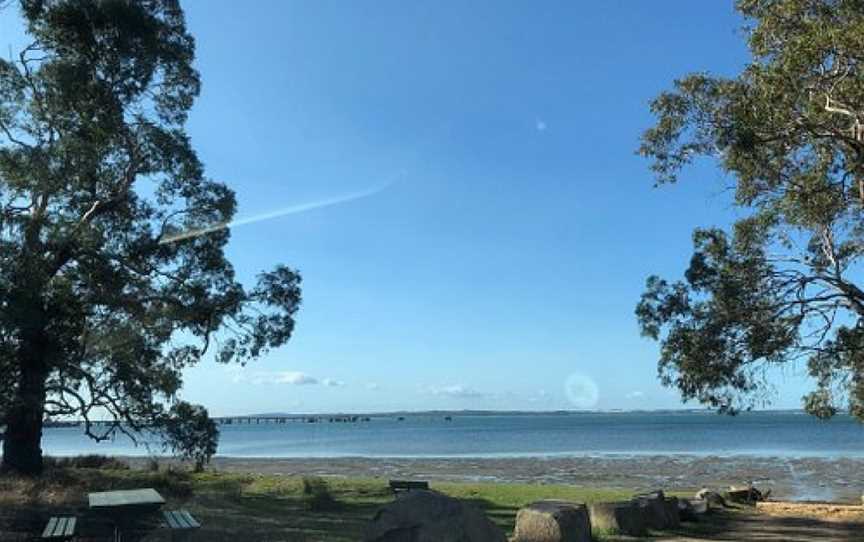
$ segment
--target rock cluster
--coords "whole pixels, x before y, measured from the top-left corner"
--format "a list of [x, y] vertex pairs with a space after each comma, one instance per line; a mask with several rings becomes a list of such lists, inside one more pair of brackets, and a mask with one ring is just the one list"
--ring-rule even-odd
[[506, 537], [501, 529], [494, 524], [479, 510], [461, 501], [433, 491], [423, 490], [407, 492], [394, 501], [379, 509], [367, 527], [363, 538], [363, 542], [506, 542]]
[[[514, 535], [510, 542], [591, 542], [593, 533], [614, 533], [635, 536], [642, 536], [649, 530], [677, 529], [682, 521], [695, 521], [714, 507], [725, 507], [727, 498], [733, 495], [737, 497], [736, 488], [731, 488], [726, 498], [713, 491], [702, 489], [692, 499], [668, 497], [661, 491], [635, 495], [631, 500], [614, 502], [576, 503], [557, 500], [542, 500], [524, 507], [517, 512]], [[504, 542], [506, 538], [503, 532], [479, 510], [464, 502], [430, 490], [412, 490], [400, 495], [395, 501], [381, 508], [367, 527], [363, 538], [364, 542]], [[746, 499], [765, 498], [762, 493], [748, 486]]]

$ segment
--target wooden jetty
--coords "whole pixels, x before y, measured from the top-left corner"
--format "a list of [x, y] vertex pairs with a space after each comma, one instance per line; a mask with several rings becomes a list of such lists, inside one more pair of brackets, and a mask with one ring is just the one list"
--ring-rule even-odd
[[[310, 423], [347, 423], [370, 422], [370, 416], [350, 415], [274, 415], [256, 416], [233, 416], [213, 417], [214, 422], [220, 425], [265, 424]], [[59, 421], [55, 420], [50, 421], [45, 420], [44, 427], [84, 427], [84, 420]], [[97, 426], [108, 425], [116, 422], [107, 420], [92, 420], [90, 425]]]
[[368, 422], [372, 420], [369, 416], [348, 415], [309, 415], [305, 416], [243, 416], [217, 417], [213, 418], [216, 423], [228, 425], [235, 424], [274, 424], [297, 423], [347, 423]]

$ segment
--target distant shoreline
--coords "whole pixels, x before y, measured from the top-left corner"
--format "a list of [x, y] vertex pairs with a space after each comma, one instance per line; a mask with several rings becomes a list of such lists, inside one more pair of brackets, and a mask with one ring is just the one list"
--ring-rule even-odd
[[[665, 409], [569, 409], [547, 410], [496, 410], [474, 409], [450, 410], [407, 410], [383, 411], [288, 412], [273, 412], [242, 414], [229, 414], [213, 416], [217, 418], [246, 417], [300, 417], [359, 416], [382, 417], [407, 416], [491, 416], [504, 415], [508, 416], [605, 414], [637, 414], [641, 413], [652, 414], [706, 414], [720, 416], [728, 416], [708, 408], [669, 408]], [[749, 414], [788, 414], [792, 413], [809, 416], [803, 409], [761, 409], [741, 412], [735, 416], [745, 416]], [[849, 417], [849, 413], [838, 413], [837, 417]]]
[[[677, 415], [705, 415], [732, 418], [753, 415], [791, 414], [811, 417], [803, 409], [766, 409], [747, 411], [731, 416], [725, 415], [707, 408], [681, 408], [679, 409], [616, 409], [588, 410], [584, 409], [531, 411], [519, 410], [415, 410], [372, 412], [368, 411], [304, 412], [274, 412], [213, 415], [212, 419], [221, 424], [228, 420], [273, 419], [282, 418], [295, 420], [312, 420], [323, 421], [329, 418], [344, 420], [344, 418], [367, 418], [363, 420], [387, 418], [414, 417], [434, 417], [449, 418], [453, 417], [540, 416], [620, 415], [624, 414]], [[59, 419], [46, 423], [45, 427], [56, 427], [83, 426], [84, 421], [77, 419]], [[848, 413], [837, 413], [833, 419], [853, 419]], [[107, 423], [106, 420], [97, 419], [90, 422], [96, 424]], [[820, 420], [820, 422], [829, 422], [832, 420]]]

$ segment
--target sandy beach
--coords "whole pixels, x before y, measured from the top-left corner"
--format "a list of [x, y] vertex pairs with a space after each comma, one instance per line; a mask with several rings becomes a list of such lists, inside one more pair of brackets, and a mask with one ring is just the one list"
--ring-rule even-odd
[[[211, 467], [218, 470], [290, 476], [310, 474], [347, 477], [408, 478], [447, 481], [499, 482], [569, 484], [586, 487], [686, 490], [702, 487], [720, 487], [752, 481], [760, 487], [772, 490], [772, 497], [779, 499], [859, 503], [864, 487], [864, 459], [783, 458], [744, 456], [713, 457], [691, 456], [610, 456], [538, 458], [329, 458], [245, 458], [215, 457]], [[129, 458], [133, 464], [144, 464], [142, 458]]]

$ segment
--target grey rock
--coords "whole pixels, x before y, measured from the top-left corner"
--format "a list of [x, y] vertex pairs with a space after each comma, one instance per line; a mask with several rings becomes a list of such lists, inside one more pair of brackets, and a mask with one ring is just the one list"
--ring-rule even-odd
[[710, 506], [727, 508], [727, 504], [723, 496], [717, 492], [706, 488], [702, 488], [701, 490], [696, 493], [695, 498], [698, 499], [707, 501]]
[[515, 530], [513, 542], [591, 542], [591, 524], [587, 507], [583, 504], [551, 500], [545, 500], [533, 503], [521, 509], [517, 513]]
[[592, 529], [601, 533], [616, 533], [639, 536], [645, 533], [646, 528], [644, 515], [637, 504], [632, 501], [622, 502], [602, 502], [589, 504], [588, 508]]
[[701, 499], [679, 499], [678, 502], [679, 517], [681, 521], [698, 521], [700, 517], [706, 514], [709, 510], [709, 505], [707, 500]]
[[650, 493], [637, 495], [633, 497], [634, 502], [642, 512], [645, 520], [647, 527], [660, 530], [667, 528], [669, 524], [669, 521], [665, 499], [665, 496], [662, 491], [658, 491]]
[[366, 527], [363, 538], [363, 542], [507, 542], [504, 533], [479, 510], [464, 502], [433, 491], [416, 490], [407, 492], [396, 500], [380, 508]]
[[680, 527], [679, 500], [677, 497], [665, 497], [664, 503], [666, 514], [666, 528], [672, 529], [676, 529]]
[[731, 486], [725, 494], [725, 498], [729, 501], [733, 502], [750, 504], [766, 500], [766, 494], [765, 496], [761, 490], [749, 485], [747, 486]]

